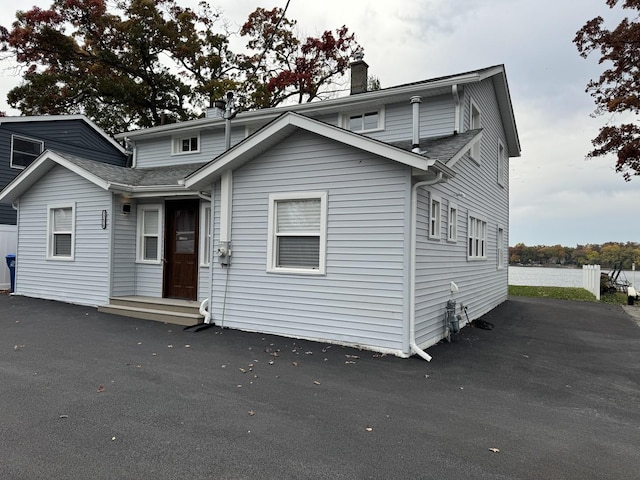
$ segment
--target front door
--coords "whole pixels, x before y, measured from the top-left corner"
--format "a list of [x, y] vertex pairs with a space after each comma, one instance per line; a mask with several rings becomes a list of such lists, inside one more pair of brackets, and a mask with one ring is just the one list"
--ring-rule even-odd
[[198, 255], [198, 222], [199, 200], [177, 200], [165, 202], [166, 216], [164, 288], [164, 297], [197, 300]]

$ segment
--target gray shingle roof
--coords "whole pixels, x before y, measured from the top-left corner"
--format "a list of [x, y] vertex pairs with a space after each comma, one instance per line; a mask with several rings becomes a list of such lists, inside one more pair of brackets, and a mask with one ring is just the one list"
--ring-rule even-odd
[[188, 175], [201, 167], [205, 163], [199, 163], [142, 169], [136, 169], [111, 165], [59, 152], [54, 152], [58, 155], [88, 172], [102, 179], [112, 183], [135, 186], [175, 186]]
[[[432, 159], [436, 159], [445, 163], [457, 154], [468, 144], [471, 139], [481, 131], [481, 129], [474, 129], [461, 133], [444, 136], [434, 137], [429, 137], [420, 139], [420, 150], [426, 152], [422, 155]], [[393, 142], [390, 144], [405, 150], [412, 150], [412, 140], [405, 141]]]

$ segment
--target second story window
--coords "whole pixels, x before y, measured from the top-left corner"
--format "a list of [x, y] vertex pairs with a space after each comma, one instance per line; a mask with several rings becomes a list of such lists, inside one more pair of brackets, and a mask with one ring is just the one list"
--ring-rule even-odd
[[[470, 107], [470, 130], [481, 129], [481, 113], [479, 108], [472, 99]], [[474, 160], [479, 164], [481, 160], [481, 143], [479, 139], [472, 145], [471, 150], [471, 155]]]
[[345, 128], [351, 131], [361, 133], [385, 129], [384, 128], [384, 112], [383, 109], [367, 111], [356, 114], [347, 114], [343, 116], [342, 125]]
[[200, 151], [200, 140], [199, 135], [192, 135], [194, 136], [174, 137], [173, 139], [172, 154], [179, 154], [196, 153]]
[[44, 149], [44, 142], [15, 135], [12, 135], [11, 142], [11, 167], [21, 169], [27, 167], [41, 154]]

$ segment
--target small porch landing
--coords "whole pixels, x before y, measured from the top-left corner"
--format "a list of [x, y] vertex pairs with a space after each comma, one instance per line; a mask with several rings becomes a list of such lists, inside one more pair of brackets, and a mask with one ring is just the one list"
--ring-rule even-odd
[[122, 296], [120, 297], [111, 297], [109, 304], [97, 307], [99, 312], [119, 315], [136, 318], [186, 326], [192, 325], [203, 322], [204, 318], [199, 312], [199, 302], [186, 300], [140, 296]]

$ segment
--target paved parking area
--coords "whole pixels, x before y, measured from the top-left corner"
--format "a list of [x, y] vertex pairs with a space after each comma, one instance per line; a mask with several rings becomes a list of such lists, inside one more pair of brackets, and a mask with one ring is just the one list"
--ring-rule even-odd
[[2, 294], [0, 300], [0, 479], [380, 479], [403, 478], [438, 479], [637, 479], [640, 466], [640, 328], [620, 306], [514, 297], [484, 318], [496, 326], [492, 331], [466, 327], [454, 341], [428, 349], [434, 360], [402, 359], [336, 346], [216, 328], [193, 334], [174, 326], [97, 313], [95, 309]]

